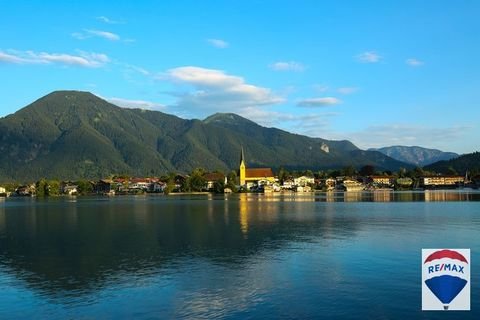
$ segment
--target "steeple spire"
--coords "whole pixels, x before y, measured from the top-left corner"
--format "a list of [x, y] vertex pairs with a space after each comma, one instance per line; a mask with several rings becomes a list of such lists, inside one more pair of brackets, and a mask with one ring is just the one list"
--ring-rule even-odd
[[244, 152], [243, 145], [241, 148], [241, 154], [239, 168], [239, 175], [240, 185], [245, 185], [246, 181], [246, 168]]

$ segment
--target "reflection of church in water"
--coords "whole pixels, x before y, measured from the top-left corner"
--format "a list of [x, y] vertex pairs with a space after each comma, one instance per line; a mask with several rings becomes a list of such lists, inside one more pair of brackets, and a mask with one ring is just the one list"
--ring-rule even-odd
[[275, 178], [271, 168], [246, 168], [246, 164], [243, 146], [241, 149], [241, 154], [239, 168], [240, 185], [248, 188], [254, 185], [263, 184], [270, 184], [275, 182]]

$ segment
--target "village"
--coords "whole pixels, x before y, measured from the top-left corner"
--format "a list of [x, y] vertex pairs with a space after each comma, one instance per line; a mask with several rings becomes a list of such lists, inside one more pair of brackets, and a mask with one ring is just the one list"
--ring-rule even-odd
[[378, 172], [371, 166], [364, 166], [357, 171], [352, 166], [340, 170], [320, 171], [315, 173], [309, 170], [301, 171], [290, 171], [280, 168], [275, 175], [271, 168], [247, 168], [243, 149], [242, 147], [239, 168], [232, 171], [227, 175], [220, 171], [210, 172], [200, 168], [195, 169], [189, 174], [172, 173], [161, 177], [143, 177], [113, 176], [95, 181], [87, 180], [68, 181], [48, 180], [43, 179], [36, 182], [22, 185], [13, 183], [0, 185], [0, 197], [17, 196], [104, 195], [126, 195], [150, 193], [154, 194], [205, 193], [228, 193], [245, 192], [262, 193], [285, 192], [327, 192], [336, 191], [353, 192], [383, 190], [412, 190], [447, 189], [478, 189], [480, 185], [480, 174], [469, 178], [468, 173], [464, 176], [456, 175], [439, 175], [416, 168], [410, 171], [404, 170], [394, 174], [390, 172]]

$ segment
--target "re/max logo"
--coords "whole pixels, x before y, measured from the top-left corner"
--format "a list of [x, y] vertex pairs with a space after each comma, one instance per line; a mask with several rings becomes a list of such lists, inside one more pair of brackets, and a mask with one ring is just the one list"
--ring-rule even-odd
[[445, 271], [453, 271], [461, 273], [464, 273], [464, 266], [457, 265], [455, 264], [444, 263], [442, 264], [436, 264], [428, 267], [428, 272], [429, 274], [434, 272]]

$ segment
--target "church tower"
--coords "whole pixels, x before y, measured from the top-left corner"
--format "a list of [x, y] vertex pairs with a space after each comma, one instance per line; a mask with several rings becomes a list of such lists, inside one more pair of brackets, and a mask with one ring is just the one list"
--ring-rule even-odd
[[239, 171], [240, 185], [242, 186], [246, 184], [246, 169], [244, 153], [243, 146], [241, 148], [241, 155], [240, 160]]

